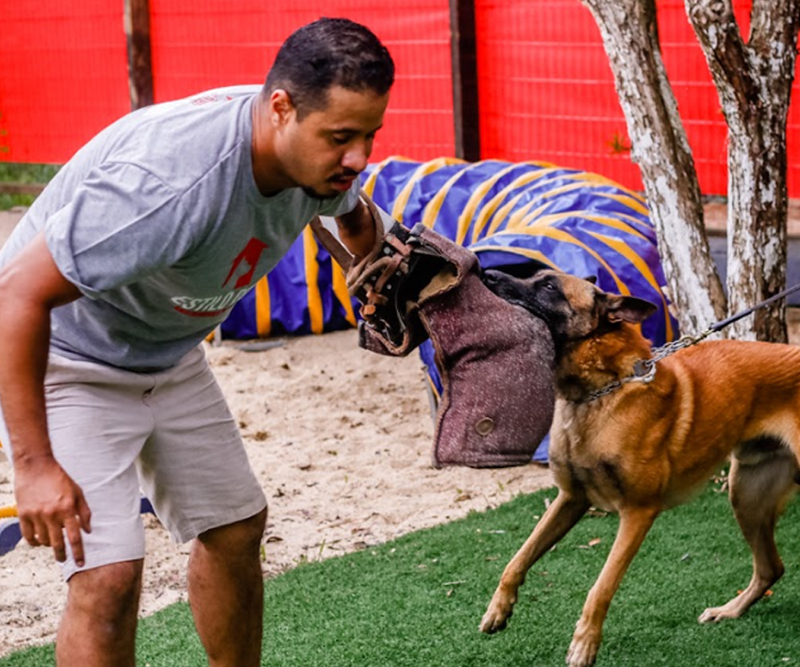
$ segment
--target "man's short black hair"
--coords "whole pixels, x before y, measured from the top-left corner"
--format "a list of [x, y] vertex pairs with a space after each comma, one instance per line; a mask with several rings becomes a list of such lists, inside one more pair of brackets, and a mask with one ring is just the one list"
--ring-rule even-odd
[[264, 88], [266, 95], [277, 89], [283, 89], [288, 93], [300, 119], [311, 111], [324, 108], [328, 101], [328, 91], [334, 84], [353, 91], [370, 90], [382, 96], [389, 92], [394, 80], [394, 63], [388, 51], [373, 33], [365, 27], [348, 19], [338, 18], [321, 18], [297, 30], [288, 37], [281, 47], [267, 77]]

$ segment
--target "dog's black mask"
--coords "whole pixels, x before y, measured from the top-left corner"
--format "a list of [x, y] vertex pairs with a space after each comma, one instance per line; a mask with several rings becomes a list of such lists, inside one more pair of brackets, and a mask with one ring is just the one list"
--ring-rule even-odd
[[599, 331], [618, 328], [622, 322], [639, 323], [658, 309], [648, 301], [635, 297], [610, 294], [596, 287], [594, 278], [579, 279], [573, 276], [550, 270], [541, 270], [528, 277], [516, 277], [499, 270], [485, 270], [483, 274], [483, 282], [494, 293], [510, 303], [521, 307], [543, 320], [548, 326], [557, 346], [567, 341], [580, 339]]
[[485, 285], [494, 293], [508, 302], [521, 307], [546, 322], [554, 336], [565, 333], [563, 328], [570, 311], [569, 304], [556, 277], [547, 273], [540, 275], [538, 270], [528, 276], [520, 277], [508, 274], [505, 270], [488, 269], [483, 271], [482, 278]]

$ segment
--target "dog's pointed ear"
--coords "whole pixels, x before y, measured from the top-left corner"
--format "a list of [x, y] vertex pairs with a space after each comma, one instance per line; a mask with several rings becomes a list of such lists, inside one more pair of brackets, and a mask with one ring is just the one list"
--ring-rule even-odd
[[598, 280], [597, 276], [588, 276], [583, 279], [591, 283], [596, 285]]
[[628, 296], [610, 295], [606, 294], [604, 299], [603, 312], [608, 321], [613, 322], [621, 322], [623, 321], [636, 324], [641, 322], [654, 313], [657, 309], [656, 305], [646, 300], [636, 297]]

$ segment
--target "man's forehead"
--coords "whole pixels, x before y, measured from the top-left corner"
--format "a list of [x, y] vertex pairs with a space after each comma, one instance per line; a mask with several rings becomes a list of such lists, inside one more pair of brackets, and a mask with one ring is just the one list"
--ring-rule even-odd
[[317, 124], [324, 125], [332, 129], [363, 131], [366, 126], [371, 126], [372, 130], [378, 129], [382, 124], [384, 111], [388, 102], [388, 95], [381, 96], [370, 90], [356, 91], [343, 88], [339, 86], [333, 86], [327, 91], [324, 105], [309, 111], [308, 117], [314, 117]]

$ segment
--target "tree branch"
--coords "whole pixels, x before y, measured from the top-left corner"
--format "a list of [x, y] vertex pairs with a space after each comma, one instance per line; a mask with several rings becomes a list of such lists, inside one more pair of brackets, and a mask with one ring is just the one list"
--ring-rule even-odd
[[780, 2], [773, 0], [753, 0], [751, 15], [751, 36], [749, 42], [750, 46], [762, 52], [771, 44], [778, 43], [788, 45], [797, 43], [797, 25], [800, 20], [800, 3], [795, 0], [784, 0]]
[[[756, 100], [758, 87], [752, 76], [752, 68], [749, 61], [747, 51], [732, 9], [731, 0], [684, 0], [687, 14], [706, 57], [712, 77], [722, 100], [723, 111], [728, 115], [726, 100], [729, 100], [733, 108], [743, 109]], [[734, 119], [728, 118], [729, 123]]]
[[[743, 41], [729, 0], [685, 0], [686, 10], [705, 56], [728, 124], [728, 287], [729, 307], [734, 311], [767, 297], [781, 289], [785, 282], [786, 242], [786, 121], [795, 66], [800, 0], [754, 0], [751, 13], [751, 30], [748, 44]], [[761, 311], [754, 317], [736, 323], [731, 330], [733, 336], [740, 338], [758, 337], [769, 340], [785, 340], [782, 306], [774, 306], [768, 311]]]
[[757, 74], [770, 89], [770, 96], [779, 101], [783, 113], [787, 112], [790, 101], [792, 81], [794, 80], [798, 35], [798, 24], [800, 24], [800, 0], [784, 0], [780, 3], [773, 0], [754, 0], [751, 15], [751, 36], [749, 42], [749, 49], [752, 53], [758, 69]]

